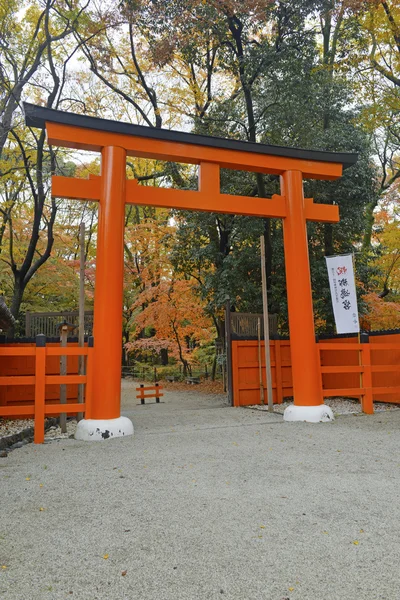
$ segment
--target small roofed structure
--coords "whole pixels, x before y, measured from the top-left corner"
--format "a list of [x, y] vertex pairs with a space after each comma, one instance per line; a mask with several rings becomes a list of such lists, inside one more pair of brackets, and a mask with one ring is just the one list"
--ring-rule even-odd
[[2, 295], [0, 295], [0, 330], [6, 332], [15, 324], [15, 320], [9, 309], [6, 304], [4, 299]]

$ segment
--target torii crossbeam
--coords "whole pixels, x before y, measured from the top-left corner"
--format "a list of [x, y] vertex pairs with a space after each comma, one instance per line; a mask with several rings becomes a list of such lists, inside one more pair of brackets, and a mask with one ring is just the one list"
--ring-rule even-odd
[[[322, 387], [315, 336], [306, 225], [306, 221], [339, 222], [339, 213], [337, 205], [314, 204], [312, 199], [303, 197], [303, 178], [334, 180], [342, 175], [342, 170], [357, 162], [356, 154], [314, 151], [236, 141], [173, 131], [155, 129], [48, 109], [24, 103], [27, 126], [46, 128], [48, 141], [51, 145], [98, 152], [102, 155], [101, 176], [81, 179], [52, 176], [52, 197], [99, 201], [94, 314], [94, 336], [95, 342], [91, 412], [78, 424], [77, 435], [80, 439], [102, 439], [106, 430], [109, 437], [133, 434], [132, 422], [120, 415], [120, 395], [123, 286], [123, 248], [125, 203], [190, 210], [228, 213], [283, 219], [284, 242], [294, 398], [294, 405], [286, 416], [287, 420], [306, 420], [321, 421], [331, 410], [323, 404]], [[137, 181], [126, 178], [126, 155], [200, 165], [198, 191], [175, 190], [138, 185]], [[268, 199], [220, 194], [220, 168], [273, 174], [281, 176], [281, 194]]]

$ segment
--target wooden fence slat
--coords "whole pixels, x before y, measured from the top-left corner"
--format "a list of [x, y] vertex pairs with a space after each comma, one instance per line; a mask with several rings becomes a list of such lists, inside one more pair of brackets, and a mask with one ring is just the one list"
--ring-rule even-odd
[[79, 412], [85, 410], [85, 404], [78, 403], [74, 403], [68, 404], [45, 404], [45, 414], [48, 415], [55, 414], [53, 415], [58, 415], [62, 413], [68, 413], [66, 414]]
[[365, 388], [343, 388], [323, 389], [323, 397], [338, 397], [342, 396], [353, 397], [357, 397], [362, 396], [366, 392]]
[[0, 406], [0, 417], [17, 416], [30, 415], [34, 413], [34, 408], [33, 403], [32, 405], [12, 406]]
[[34, 385], [35, 383], [35, 376], [0, 376], [0, 386], [19, 385]]
[[22, 348], [14, 347], [0, 347], [0, 357], [3, 356], [35, 356], [36, 352], [35, 347], [20, 347]]
[[277, 403], [280, 404], [283, 402], [282, 375], [282, 371], [281, 348], [281, 340], [275, 340], [275, 369], [276, 389]]
[[46, 347], [42, 347], [36, 346], [35, 377], [35, 416], [34, 439], [34, 443], [38, 444], [44, 442], [44, 423], [45, 385], [46, 355]]
[[371, 343], [369, 344], [371, 352], [372, 351], [387, 350], [396, 350], [400, 351], [400, 343]]
[[137, 389], [136, 387], [136, 392], [140, 392], [141, 390], [146, 391], [155, 391], [163, 389], [161, 385], [159, 386], [146, 386], [142, 388], [138, 387]]
[[373, 387], [372, 392], [374, 395], [381, 394], [379, 395], [392, 394], [398, 394], [399, 396], [399, 403], [400, 401], [400, 386], [394, 386], [390, 387]]
[[321, 373], [360, 373], [363, 371], [363, 367], [358, 365], [356, 366], [338, 366], [334, 365], [336, 366], [321, 366], [320, 369]]
[[84, 356], [88, 355], [88, 347], [81, 347], [75, 346], [77, 347], [71, 346], [73, 347], [47, 347], [47, 356]]
[[362, 360], [363, 371], [362, 374], [362, 384], [365, 389], [365, 392], [362, 396], [362, 410], [367, 414], [373, 414], [374, 412], [373, 404], [372, 385], [371, 358], [370, 345], [365, 343], [361, 344]]
[[360, 345], [357, 341], [357, 343], [324, 343], [318, 342], [317, 346], [320, 350], [327, 351], [347, 350], [349, 351], [360, 350]]
[[88, 353], [86, 369], [86, 381], [87, 381], [85, 389], [85, 404], [86, 408], [85, 413], [85, 419], [91, 419], [92, 403], [92, 395], [93, 373], [93, 339], [91, 336], [88, 343]]
[[46, 385], [65, 384], [81, 384], [86, 383], [86, 376], [74, 375], [47, 375], [45, 379]]
[[399, 372], [400, 374], [400, 365], [372, 365], [371, 368], [372, 372]]

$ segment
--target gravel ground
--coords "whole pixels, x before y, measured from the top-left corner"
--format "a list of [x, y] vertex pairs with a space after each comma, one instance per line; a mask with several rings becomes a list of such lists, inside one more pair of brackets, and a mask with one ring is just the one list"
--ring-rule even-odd
[[[335, 398], [326, 398], [324, 403], [331, 408], [335, 416], [341, 415], [362, 413], [361, 403], [357, 400], [341, 397]], [[380, 403], [374, 402], [374, 412], [380, 412], [385, 411], [398, 410], [400, 406], [395, 404], [387, 403]], [[276, 413], [283, 414], [284, 410], [293, 402], [287, 401], [281, 404], [274, 405], [274, 412]], [[252, 409], [264, 411], [268, 411], [268, 405], [252, 405], [247, 407]]]
[[0, 439], [8, 436], [16, 434], [26, 429], [34, 426], [34, 419], [26, 419], [6, 420], [0, 419]]
[[332, 424], [284, 423], [281, 415], [227, 407], [223, 395], [200, 395], [195, 391], [166, 393], [162, 404], [137, 405], [132, 384], [124, 383], [124, 414], [133, 419], [136, 436], [88, 444], [68, 438], [38, 446], [28, 444], [0, 461], [0, 597], [9, 600], [59, 600], [71, 597], [80, 600], [196, 600], [224, 598], [231, 600], [335, 600], [396, 599], [400, 597], [400, 511], [397, 499], [400, 491], [400, 462], [399, 451], [400, 411], [388, 411], [369, 416], [339, 416]]

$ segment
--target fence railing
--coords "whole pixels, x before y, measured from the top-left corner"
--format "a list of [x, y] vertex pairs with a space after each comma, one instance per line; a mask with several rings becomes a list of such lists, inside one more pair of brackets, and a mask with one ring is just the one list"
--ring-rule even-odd
[[[386, 351], [400, 351], [400, 343], [378, 343], [368, 344], [368, 337], [365, 342], [357, 343], [318, 343], [317, 346], [319, 352], [321, 377], [325, 374], [350, 373], [359, 373], [360, 377], [360, 386], [341, 388], [323, 388], [323, 397], [341, 396], [348, 397], [360, 397], [362, 410], [364, 413], [373, 414], [374, 410], [373, 406], [374, 396], [382, 396], [394, 394], [399, 394], [399, 403], [400, 401], [400, 386], [381, 386], [373, 385], [373, 373], [400, 372], [400, 364], [373, 364], [371, 353]], [[357, 351], [359, 354], [359, 365], [341, 365], [322, 366], [321, 351], [328, 351], [332, 352], [345, 351]]]
[[[47, 337], [55, 337], [59, 336], [59, 331], [58, 326], [65, 321], [77, 327], [78, 329], [79, 315], [78, 311], [44, 312], [31, 312], [27, 311], [25, 317], [25, 333], [26, 337], [35, 337], [36, 335], [43, 334]], [[85, 335], [88, 336], [92, 335], [93, 327], [93, 311], [85, 311], [84, 323]]]
[[[44, 443], [45, 416], [78, 413], [85, 413], [86, 418], [90, 416], [91, 402], [92, 362], [93, 338], [89, 339], [89, 344], [85, 347], [47, 347], [45, 335], [37, 335], [36, 340], [36, 346], [30, 347], [0, 347], [0, 357], [9, 356], [35, 356], [35, 375], [0, 376], [0, 386], [35, 385], [34, 402], [20, 405], [0, 406], [0, 417], [8, 417], [13, 416], [22, 417], [34, 414], [34, 443]], [[46, 360], [47, 356], [87, 356], [87, 362], [86, 375], [46, 375]], [[63, 404], [51, 402], [46, 402], [46, 385], [54, 385], [57, 384], [86, 384], [84, 403], [75, 402]]]
[[[339, 397], [360, 398], [363, 412], [373, 413], [373, 402], [385, 402], [400, 405], [400, 341], [391, 342], [391, 335], [382, 335], [379, 341], [374, 337], [362, 333], [360, 344], [356, 338], [348, 339], [333, 339], [329, 341], [320, 341], [316, 344], [319, 355], [320, 372], [324, 397]], [[238, 340], [232, 342], [233, 398], [235, 407], [260, 404], [260, 379], [258, 345], [256, 340]], [[290, 340], [270, 340], [273, 399], [274, 403], [282, 403], [283, 399], [294, 395], [290, 349]], [[264, 341], [262, 341], [261, 363], [264, 390], [266, 385], [265, 374]]]
[[[253, 338], [257, 338], [258, 332], [258, 320], [260, 320], [260, 325], [261, 337], [264, 338], [263, 318], [263, 314], [245, 313], [235, 313], [230, 313], [231, 321], [231, 332], [234, 337], [246, 339]], [[278, 315], [274, 314], [269, 314], [269, 331], [270, 335], [276, 335], [278, 332]]]

